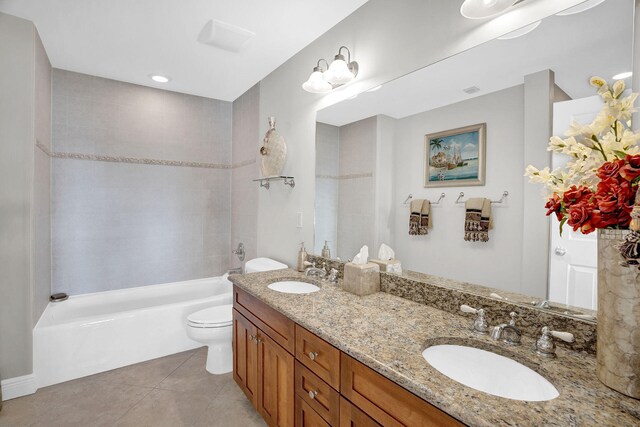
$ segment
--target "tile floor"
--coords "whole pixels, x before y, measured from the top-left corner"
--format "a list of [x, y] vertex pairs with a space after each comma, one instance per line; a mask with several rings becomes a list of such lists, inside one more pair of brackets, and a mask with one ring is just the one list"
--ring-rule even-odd
[[0, 427], [37, 426], [49, 427], [102, 426], [161, 426], [176, 427], [180, 426], [247, 427], [266, 425], [235, 383], [231, 374], [211, 375], [205, 371], [206, 347], [173, 355], [40, 389], [33, 395], [6, 401], [0, 415]]

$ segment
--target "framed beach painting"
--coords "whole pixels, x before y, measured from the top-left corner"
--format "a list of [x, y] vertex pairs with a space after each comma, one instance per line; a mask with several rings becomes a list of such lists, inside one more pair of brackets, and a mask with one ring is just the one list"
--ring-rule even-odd
[[475, 186], [485, 184], [486, 123], [483, 123], [437, 133], [425, 135], [424, 187]]

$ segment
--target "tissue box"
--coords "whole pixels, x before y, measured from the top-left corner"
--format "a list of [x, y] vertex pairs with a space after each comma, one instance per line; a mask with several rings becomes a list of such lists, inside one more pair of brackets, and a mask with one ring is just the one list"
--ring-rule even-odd
[[401, 274], [402, 272], [401, 262], [396, 259], [387, 260], [371, 259], [369, 261], [376, 264], [380, 266], [380, 271], [385, 272], [397, 274]]
[[372, 294], [380, 291], [380, 277], [379, 273], [380, 269], [379, 265], [374, 263], [360, 264], [346, 263], [344, 266], [344, 272], [342, 284], [342, 288], [346, 291], [362, 296]]

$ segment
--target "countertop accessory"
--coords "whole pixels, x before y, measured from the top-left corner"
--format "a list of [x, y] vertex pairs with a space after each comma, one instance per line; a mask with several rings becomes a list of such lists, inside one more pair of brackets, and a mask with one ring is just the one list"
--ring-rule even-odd
[[285, 140], [276, 130], [275, 126], [276, 122], [275, 117], [268, 117], [269, 128], [263, 139], [263, 144], [259, 151], [262, 157], [261, 160], [261, 171], [263, 176], [266, 177], [280, 176], [286, 160], [287, 148]]
[[321, 252], [321, 256], [325, 258], [331, 258], [330, 248], [329, 248], [327, 239], [326, 241], [325, 239], [324, 247], [323, 247]]
[[236, 249], [232, 250], [232, 253], [236, 255], [240, 261], [244, 261], [246, 253], [245, 255], [244, 243], [240, 242], [237, 247]]
[[375, 293], [380, 291], [380, 268], [378, 264], [372, 263], [357, 264], [352, 262], [345, 264], [344, 269], [342, 285], [342, 289], [360, 296], [363, 296]]
[[307, 253], [304, 246], [304, 242], [300, 242], [300, 249], [298, 253], [298, 257], [297, 270], [300, 272], [304, 272], [306, 263]]
[[473, 333], [484, 335], [488, 334], [489, 327], [485, 317], [485, 311], [481, 308], [477, 309], [464, 304], [460, 306], [460, 310], [465, 313], [477, 314], [477, 318], [473, 322], [471, 329]]
[[491, 338], [495, 340], [500, 340], [508, 345], [517, 346], [521, 345], [521, 337], [522, 333], [516, 326], [515, 319], [517, 315], [514, 311], [509, 314], [511, 318], [508, 324], [501, 324], [496, 326], [492, 329]]
[[556, 358], [556, 347], [552, 337], [557, 338], [569, 343], [574, 342], [574, 337], [572, 333], [551, 330], [546, 326], [542, 328], [542, 333], [536, 342], [535, 350], [538, 355], [545, 358]]

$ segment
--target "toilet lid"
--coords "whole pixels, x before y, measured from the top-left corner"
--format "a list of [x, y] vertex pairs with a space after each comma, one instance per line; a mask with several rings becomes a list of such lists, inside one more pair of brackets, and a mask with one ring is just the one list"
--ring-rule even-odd
[[188, 316], [187, 319], [189, 323], [203, 327], [204, 325], [217, 326], [226, 326], [232, 324], [232, 304], [216, 306], [195, 312]]

